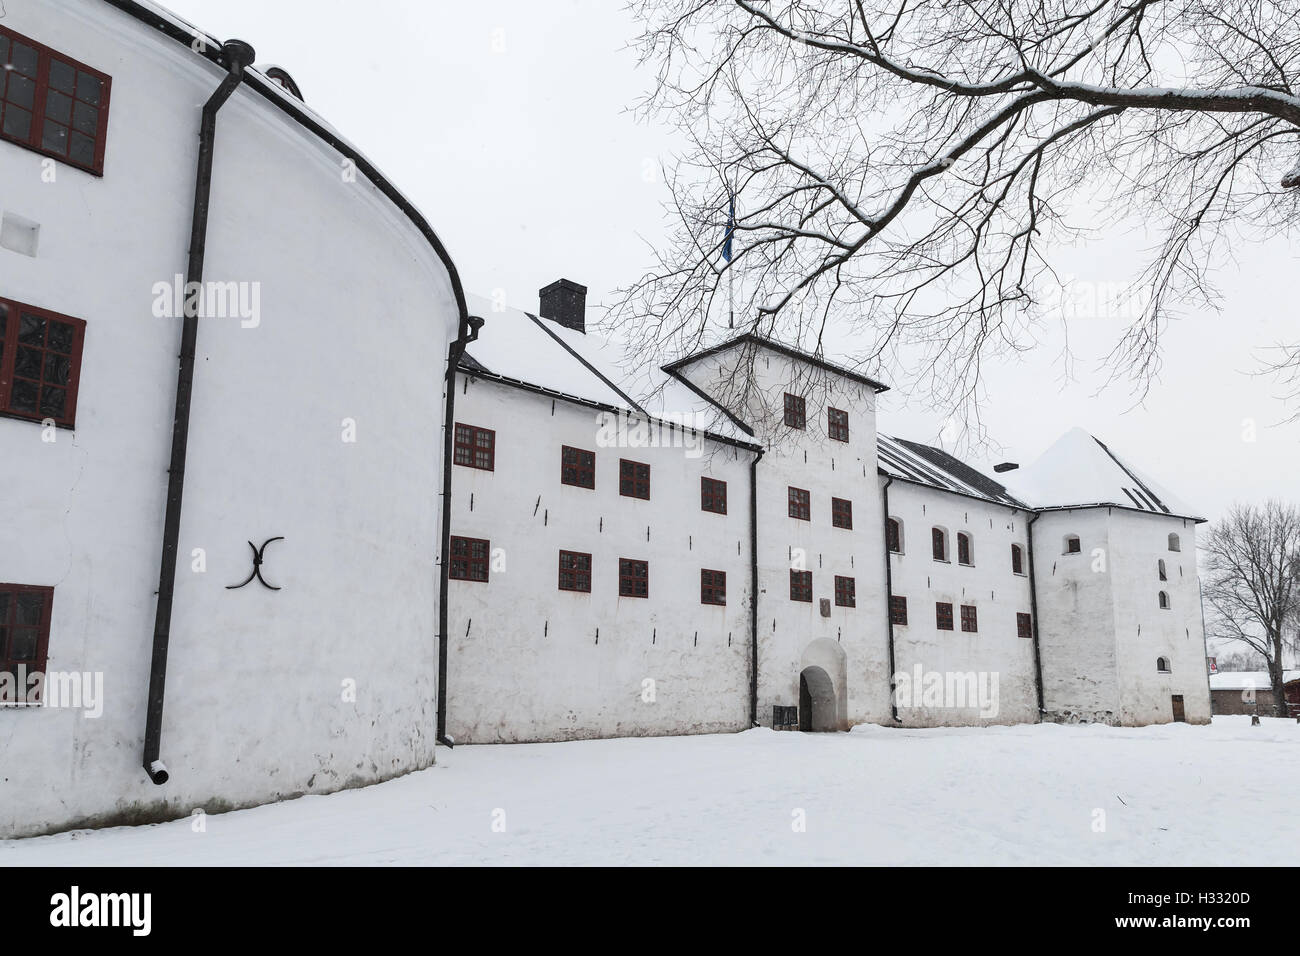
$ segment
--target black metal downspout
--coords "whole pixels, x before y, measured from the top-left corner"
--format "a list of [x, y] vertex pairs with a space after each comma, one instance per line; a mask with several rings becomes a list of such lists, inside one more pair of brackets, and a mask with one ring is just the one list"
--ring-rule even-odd
[[1031, 620], [1035, 666], [1036, 683], [1039, 718], [1041, 723], [1045, 712], [1043, 683], [1039, 634], [1039, 623], [1037, 605], [1033, 537], [1033, 525], [1041, 515], [1036, 512], [1027, 524], [1028, 567], [1031, 601]]
[[438, 652], [436, 730], [436, 741], [450, 748], [454, 746], [454, 740], [446, 734], [447, 673], [448, 669], [448, 637], [449, 557], [451, 532], [452, 472], [454, 455], [455, 401], [456, 376], [460, 361], [468, 344], [477, 339], [484, 322], [480, 317], [472, 316], [462, 325], [458, 337], [449, 346], [445, 388], [444, 435], [442, 487], [442, 519], [439, 567]]
[[759, 589], [759, 577], [757, 547], [757, 466], [764, 454], [764, 450], [758, 449], [750, 467], [750, 497], [749, 508], [751, 559], [750, 564], [751, 586], [751, 664], [750, 687], [750, 715], [751, 727], [759, 727], [758, 712], [758, 652], [759, 632], [758, 615]]
[[892, 610], [892, 554], [889, 547], [889, 499], [888, 490], [894, 479], [891, 474], [883, 487], [884, 529], [885, 533], [884, 552], [886, 575], [886, 594], [885, 611], [888, 629], [888, 676], [891, 716], [895, 723], [899, 721], [896, 695], [895, 678], [896, 673], [895, 638]]
[[[192, 307], [187, 298], [183, 318], [155, 627], [154, 632], [143, 758], [143, 765], [153, 784], [165, 785], [170, 775], [160, 757], [160, 750], [168, 649], [172, 619], [177, 553], [181, 518], [198, 326], [197, 300]], [[230, 40], [221, 49], [229, 73], [203, 107], [186, 287], [203, 281], [217, 114], [243, 80], [244, 70], [256, 58], [253, 48], [243, 41]]]

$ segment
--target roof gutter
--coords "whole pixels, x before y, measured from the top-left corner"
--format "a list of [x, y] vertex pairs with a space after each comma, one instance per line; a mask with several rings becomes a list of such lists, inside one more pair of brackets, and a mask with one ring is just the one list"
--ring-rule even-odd
[[887, 624], [888, 646], [888, 674], [891, 717], [895, 722], [899, 722], [895, 681], [896, 669], [895, 646], [895, 635], [892, 610], [892, 554], [890, 550], [888, 524], [890, 520], [889, 497], [889, 488], [894, 479], [892, 475], [887, 475], [888, 479], [882, 489], [884, 517], [884, 553], [886, 576], [886, 594], [885, 611]]
[[438, 631], [437, 642], [438, 666], [436, 714], [436, 741], [450, 748], [454, 746], [454, 739], [448, 736], [446, 730], [446, 713], [448, 665], [449, 587], [452, 485], [454, 449], [456, 375], [468, 345], [477, 339], [485, 320], [479, 317], [470, 317], [462, 326], [460, 335], [449, 346], [447, 367], [445, 377], [445, 392], [441, 532], [439, 567]]
[[1033, 644], [1037, 702], [1040, 722], [1045, 712], [1045, 705], [1040, 646], [1036, 580], [1033, 537], [1033, 525], [1042, 515], [1035, 512], [1027, 523], [1028, 571], [1031, 602], [1031, 628]]
[[[170, 776], [160, 754], [167, 662], [173, 608], [178, 544], [182, 509], [198, 325], [197, 303], [186, 302], [182, 327], [155, 626], [154, 630], [143, 757], [143, 766], [154, 785], [166, 784]], [[228, 73], [202, 108], [197, 169], [186, 284], [187, 289], [203, 281], [217, 120], [218, 113], [242, 82], [245, 68], [253, 62], [256, 53], [248, 43], [232, 39], [223, 45], [222, 52]]]

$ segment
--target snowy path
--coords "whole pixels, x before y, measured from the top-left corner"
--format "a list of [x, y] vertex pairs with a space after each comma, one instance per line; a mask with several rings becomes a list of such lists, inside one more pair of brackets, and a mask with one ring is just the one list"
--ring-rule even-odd
[[[986, 729], [892, 730], [864, 726], [849, 734], [809, 735], [758, 730], [742, 734], [440, 749], [438, 767], [378, 786], [208, 817], [206, 833], [194, 833], [188, 821], [0, 842], [0, 865], [430, 864], [1201, 864], [1294, 864], [1300, 822], [1300, 724], [1270, 719], [1253, 729], [1245, 717], [1219, 717], [1208, 727], [1177, 725], [1136, 729], [1044, 725]], [[1105, 833], [1094, 832], [1094, 809], [1105, 810]], [[806, 813], [806, 833], [793, 830], [796, 808]], [[493, 831], [496, 810], [504, 811], [505, 832]]]

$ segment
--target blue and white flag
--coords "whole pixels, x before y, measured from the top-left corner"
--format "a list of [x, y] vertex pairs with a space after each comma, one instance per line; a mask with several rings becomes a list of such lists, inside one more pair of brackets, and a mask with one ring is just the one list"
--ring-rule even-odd
[[735, 227], [735, 209], [734, 194], [729, 197], [729, 209], [728, 218], [722, 251], [723, 257], [726, 262], [730, 263], [732, 259], [732, 243]]

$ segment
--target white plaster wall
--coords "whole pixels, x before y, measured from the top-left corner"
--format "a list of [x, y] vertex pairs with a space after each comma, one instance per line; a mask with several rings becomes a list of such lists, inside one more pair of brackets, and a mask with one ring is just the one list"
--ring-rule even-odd
[[[1109, 516], [1111, 546], [1110, 559], [1114, 605], [1121, 724], [1140, 725], [1173, 721], [1171, 695], [1183, 695], [1187, 722], [1204, 723], [1210, 719], [1210, 702], [1196, 562], [1195, 524], [1188, 520], [1113, 508]], [[1171, 674], [1160, 674], [1157, 668], [1157, 658], [1163, 656], [1171, 661]], [[1157, 594], [1162, 590], [1170, 595], [1170, 609], [1160, 609]], [[1168, 551], [1168, 534], [1177, 533], [1181, 551]], [[1168, 581], [1158, 580], [1158, 560], [1164, 559]]]
[[[447, 728], [456, 741], [482, 743], [734, 731], [749, 726], [750, 629], [749, 451], [709, 440], [696, 458], [682, 447], [602, 447], [597, 409], [542, 396], [488, 379], [457, 376], [456, 421], [496, 430], [495, 471], [453, 468], [453, 534], [490, 540], [496, 559], [488, 583], [451, 580]], [[557, 589], [559, 550], [591, 553], [594, 567], [590, 594]], [[564, 486], [559, 479], [563, 444], [596, 452], [596, 488]], [[619, 460], [624, 457], [651, 465], [651, 497], [648, 501], [619, 495]], [[619, 557], [649, 561], [649, 598], [618, 596]], [[728, 514], [720, 515], [700, 510], [701, 475], [727, 481]], [[700, 603], [700, 569], [727, 572], [727, 606]], [[646, 700], [646, 680], [653, 681], [653, 699]], [[491, 318], [481, 334], [492, 335]]]
[[[1043, 679], [1045, 719], [1069, 722], [1081, 721], [1115, 723], [1119, 718], [1120, 707], [1116, 665], [1115, 604], [1109, 561], [1111, 551], [1111, 528], [1104, 508], [1043, 512], [1032, 528]], [[1064, 554], [1064, 536], [1074, 533], [1080, 537], [1081, 553]]]
[[[155, 788], [140, 767], [181, 323], [151, 315], [152, 285], [185, 271], [200, 106], [220, 81], [220, 70], [98, 0], [61, 4], [7, 0], [5, 24], [113, 76], [104, 178], [59, 165], [55, 184], [41, 183], [41, 156], [0, 142], [0, 207], [41, 224], [39, 255], [31, 259], [0, 249], [0, 288], [7, 297], [81, 317], [87, 321], [76, 430], [43, 445], [37, 424], [0, 419], [0, 479], [10, 491], [0, 537], [0, 581], [55, 586], [48, 669], [103, 672], [106, 702], [98, 721], [68, 709], [0, 710], [0, 837], [79, 824], [146, 819], [245, 805], [372, 781], [429, 764], [433, 758], [441, 368], [457, 320], [449, 277], [413, 226], [365, 181], [344, 184], [337, 156], [247, 89], [238, 91], [219, 118], [207, 278], [261, 282], [261, 326], [243, 330], [234, 319], [201, 322], [162, 744], [172, 781]], [[285, 535], [268, 549], [265, 576], [284, 590], [226, 590], [252, 568], [247, 543]], [[342, 442], [342, 419], [357, 420], [357, 442]], [[357, 683], [357, 703], [342, 702], [343, 680]], [[206, 573], [191, 570], [195, 547], [206, 552]]]
[[[918, 664], [923, 672], [997, 675], [998, 713], [984, 718], [977, 707], [956, 707], [951, 700], [942, 707], [899, 707], [899, 721], [910, 726], [1002, 724], [1038, 721], [1033, 640], [1018, 637], [1016, 613], [1031, 613], [1026, 527], [1029, 516], [1025, 512], [896, 480], [888, 487], [890, 515], [902, 521], [903, 553], [891, 556], [892, 594], [908, 598], [908, 625], [894, 627], [896, 672], [913, 675]], [[950, 561], [934, 561], [930, 531], [937, 525], [947, 530]], [[940, 631], [936, 624], [936, 601], [953, 604], [953, 631]], [[957, 532], [972, 535], [972, 566], [957, 563]], [[972, 634], [961, 631], [960, 606], [976, 606], [978, 631]], [[1012, 571], [1011, 544], [1026, 548], [1023, 575]]]
[[[746, 396], [735, 394], [727, 384], [736, 379], [739, 353], [722, 353], [683, 370], [694, 383], [727, 404], [754, 429], [767, 450], [758, 467], [759, 635], [758, 717], [763, 726], [771, 725], [773, 705], [793, 706], [799, 703], [799, 676], [809, 650], [818, 641], [835, 641], [845, 652], [844, 678], [835, 688], [841, 726], [889, 718], [889, 679], [885, 621], [883, 526], [876, 460], [876, 396], [872, 389], [833, 373], [816, 371], [779, 353], [761, 350], [752, 366], [754, 385]], [[813, 573], [813, 603], [790, 601], [789, 572], [793, 563], [800, 562]], [[805, 396], [807, 428], [802, 431], [783, 425], [783, 398], [786, 391]], [[827, 437], [827, 407], [849, 412], [850, 440], [847, 444]], [[789, 518], [787, 493], [790, 486], [810, 491], [811, 521]], [[856, 608], [834, 605], [834, 576], [855, 577]], [[831, 497], [853, 501], [853, 530], [835, 528], [831, 520]], [[831, 616], [821, 617], [820, 600], [830, 600]]]

